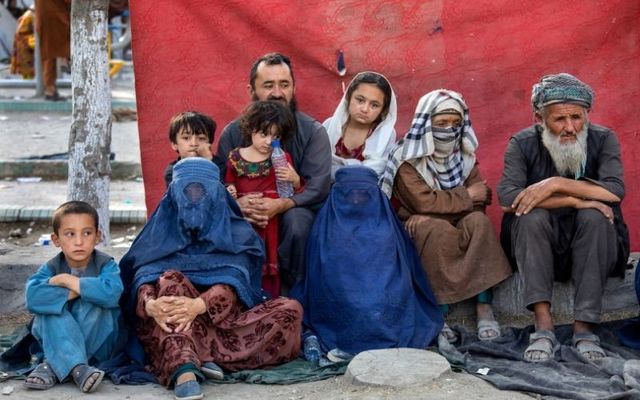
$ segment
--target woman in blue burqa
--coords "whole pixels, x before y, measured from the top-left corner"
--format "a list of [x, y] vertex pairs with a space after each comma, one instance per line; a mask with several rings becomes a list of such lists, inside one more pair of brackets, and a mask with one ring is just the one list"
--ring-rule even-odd
[[341, 358], [367, 350], [400, 347], [425, 348], [433, 342], [443, 326], [443, 320], [413, 244], [395, 215], [388, 199], [377, 186], [378, 177], [372, 169], [360, 166], [347, 166], [337, 170], [335, 183], [326, 202], [317, 215], [309, 237], [306, 256], [306, 276], [291, 293], [304, 305], [304, 327], [319, 339], [322, 350]]
[[[175, 386], [176, 399], [195, 399], [203, 397], [198, 381], [206, 377], [221, 379], [222, 372], [219, 367], [232, 371], [256, 368], [291, 361], [299, 356], [302, 310], [298, 301], [282, 298], [264, 301], [260, 286], [264, 252], [262, 243], [253, 229], [244, 219], [236, 203], [219, 180], [219, 170], [211, 161], [200, 158], [187, 158], [175, 164], [172, 182], [157, 208], [122, 260], [120, 265], [125, 286], [122, 305], [132, 324], [146, 356], [146, 367], [165, 386]], [[129, 353], [135, 355], [134, 346], [130, 344]]]

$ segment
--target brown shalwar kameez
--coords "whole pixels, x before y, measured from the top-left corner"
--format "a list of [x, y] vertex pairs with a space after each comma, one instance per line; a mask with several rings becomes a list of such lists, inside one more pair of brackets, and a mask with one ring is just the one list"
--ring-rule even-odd
[[[233, 371], [244, 369], [250, 369], [283, 363], [297, 358], [300, 351], [302, 308], [297, 301], [285, 298], [280, 298], [268, 301], [256, 306], [249, 310], [243, 310], [234, 291], [230, 286], [218, 284], [200, 293], [184, 275], [176, 271], [166, 271], [155, 284], [143, 284], [138, 290], [138, 300], [136, 312], [140, 320], [138, 327], [138, 335], [149, 358], [149, 368], [162, 385], [169, 385], [171, 377], [178, 367], [187, 363], [192, 363], [197, 367], [206, 362], [212, 361], [224, 368]], [[179, 333], [167, 333], [151, 318], [145, 313], [145, 302], [163, 296], [184, 296], [192, 298], [201, 297], [207, 306], [207, 312], [196, 317], [190, 329]]]
[[400, 205], [398, 214], [403, 221], [415, 214], [427, 216], [428, 220], [420, 225], [412, 239], [421, 257], [423, 267], [429, 279], [437, 300], [439, 304], [452, 304], [472, 297], [494, 286], [511, 275], [512, 270], [505, 256], [489, 219], [484, 212], [485, 204], [474, 204], [469, 196], [466, 187], [482, 181], [477, 165], [471, 171], [463, 186], [448, 190], [435, 190], [431, 188], [413, 166], [404, 162], [398, 170], [394, 184], [393, 195]]

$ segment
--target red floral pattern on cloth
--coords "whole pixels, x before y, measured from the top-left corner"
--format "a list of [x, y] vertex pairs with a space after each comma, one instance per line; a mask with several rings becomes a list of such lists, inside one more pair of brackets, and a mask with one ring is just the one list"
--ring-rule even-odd
[[231, 150], [228, 157], [228, 167], [230, 166], [233, 170], [235, 175], [239, 177], [241, 176], [245, 176], [249, 178], [265, 177], [271, 174], [272, 164], [270, 157], [260, 162], [253, 162], [245, 160], [240, 153], [240, 148], [236, 148]]
[[[138, 326], [138, 334], [149, 360], [148, 370], [157, 377], [161, 384], [168, 386], [173, 373], [179, 366], [190, 362], [199, 367], [204, 362], [213, 361], [226, 370], [235, 371], [245, 369], [253, 369], [288, 362], [298, 357], [300, 351], [301, 333], [302, 307], [297, 301], [285, 298], [270, 300], [249, 310], [243, 310], [233, 289], [227, 285], [215, 285], [201, 294], [182, 273], [175, 271], [166, 271], [155, 284], [144, 284], [138, 290], [138, 300], [136, 312], [141, 320]], [[207, 306], [207, 312], [196, 317], [190, 330], [178, 333], [166, 333], [145, 311], [146, 300], [158, 298], [162, 296], [185, 296], [191, 298], [201, 297]]]

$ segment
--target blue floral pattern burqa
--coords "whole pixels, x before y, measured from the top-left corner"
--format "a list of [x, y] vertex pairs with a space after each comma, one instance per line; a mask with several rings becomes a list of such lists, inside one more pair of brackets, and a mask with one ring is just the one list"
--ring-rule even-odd
[[306, 256], [306, 276], [291, 293], [304, 305], [304, 326], [317, 335], [325, 352], [336, 347], [351, 354], [373, 349], [404, 347], [424, 348], [432, 343], [442, 328], [443, 320], [413, 244], [395, 214], [388, 199], [378, 187], [376, 173], [367, 167], [353, 166], [339, 169], [336, 174], [336, 181], [325, 204], [317, 215], [309, 237]]

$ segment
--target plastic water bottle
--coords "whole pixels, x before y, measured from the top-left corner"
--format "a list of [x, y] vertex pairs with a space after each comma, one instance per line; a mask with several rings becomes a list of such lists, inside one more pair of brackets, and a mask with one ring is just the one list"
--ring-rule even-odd
[[[281, 168], [288, 168], [288, 162], [284, 152], [280, 145], [280, 140], [275, 138], [272, 142], [272, 149], [271, 159], [274, 169]], [[276, 185], [278, 194], [280, 198], [288, 198], [293, 196], [294, 191], [292, 182], [276, 179]]]
[[304, 358], [308, 361], [312, 363], [317, 365], [320, 360], [321, 352], [320, 345], [318, 339], [315, 335], [310, 335], [304, 340], [303, 349]]

